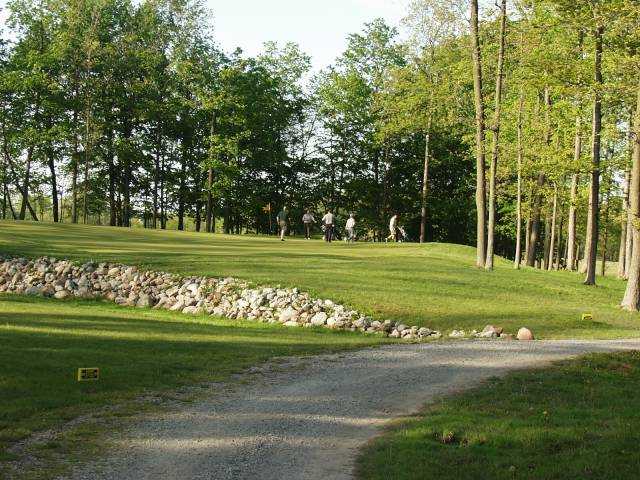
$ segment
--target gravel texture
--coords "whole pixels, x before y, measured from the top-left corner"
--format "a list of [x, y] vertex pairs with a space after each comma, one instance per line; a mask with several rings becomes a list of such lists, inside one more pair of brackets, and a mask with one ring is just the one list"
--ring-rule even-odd
[[114, 439], [114, 449], [98, 462], [78, 467], [68, 479], [114, 479], [125, 480], [194, 479], [327, 480], [350, 479], [358, 449], [392, 418], [412, 413], [434, 397], [473, 386], [485, 379], [516, 369], [543, 365], [547, 362], [586, 353], [634, 349], [640, 349], [640, 340], [617, 340], [613, 341], [537, 341], [533, 342], [465, 341], [431, 344], [395, 345], [346, 353], [288, 360], [283, 364], [255, 368], [246, 375], [245, 382], [213, 393], [206, 400], [182, 406], [154, 417], [145, 417]]

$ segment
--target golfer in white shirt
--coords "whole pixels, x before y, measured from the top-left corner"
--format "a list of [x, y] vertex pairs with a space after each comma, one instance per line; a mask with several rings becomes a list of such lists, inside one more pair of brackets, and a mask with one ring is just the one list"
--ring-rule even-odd
[[356, 222], [354, 216], [354, 214], [350, 214], [350, 216], [346, 223], [345, 227], [347, 235], [345, 239], [345, 240], [349, 242], [353, 242], [355, 239], [355, 230]]

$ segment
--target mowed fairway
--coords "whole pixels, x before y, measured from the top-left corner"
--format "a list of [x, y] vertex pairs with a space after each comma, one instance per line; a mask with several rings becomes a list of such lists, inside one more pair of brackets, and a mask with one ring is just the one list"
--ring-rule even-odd
[[[78, 260], [114, 261], [183, 274], [240, 277], [259, 284], [276, 284], [295, 286], [319, 296], [342, 302], [378, 318], [401, 320], [441, 330], [482, 328], [486, 323], [494, 323], [514, 333], [521, 325], [531, 328], [538, 338], [608, 338], [640, 336], [640, 316], [622, 311], [617, 307], [626, 285], [614, 278], [598, 278], [598, 287], [582, 286], [582, 275], [566, 272], [547, 272], [531, 269], [515, 271], [509, 261], [498, 258], [495, 272], [485, 272], [474, 267], [475, 251], [470, 247], [447, 244], [386, 244], [358, 243], [349, 245], [339, 242], [328, 245], [318, 240], [290, 239], [281, 243], [275, 238], [73, 225], [0, 222], [0, 253], [32, 257], [47, 255]], [[593, 321], [582, 322], [581, 315], [586, 312], [593, 314]]]

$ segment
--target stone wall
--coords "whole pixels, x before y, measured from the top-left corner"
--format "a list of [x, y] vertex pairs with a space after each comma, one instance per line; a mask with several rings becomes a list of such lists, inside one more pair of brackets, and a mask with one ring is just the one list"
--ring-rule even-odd
[[118, 264], [89, 262], [82, 265], [66, 260], [44, 257], [33, 260], [18, 258], [0, 259], [0, 292], [42, 296], [59, 299], [74, 298], [103, 298], [124, 306], [146, 308], [161, 308], [193, 315], [206, 314], [234, 319], [241, 319], [280, 324], [289, 327], [324, 327], [334, 329], [374, 333], [407, 340], [414, 340], [441, 337], [441, 333], [425, 327], [411, 326], [389, 320], [378, 321], [330, 300], [316, 299], [296, 288], [254, 287], [243, 281], [233, 278], [183, 277], [164, 272], [140, 270], [136, 267]]

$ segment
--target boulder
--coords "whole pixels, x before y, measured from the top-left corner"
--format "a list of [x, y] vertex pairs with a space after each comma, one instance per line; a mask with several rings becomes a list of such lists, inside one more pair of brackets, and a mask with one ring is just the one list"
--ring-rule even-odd
[[521, 341], [529, 341], [534, 340], [534, 336], [532, 332], [527, 328], [523, 327], [518, 330], [517, 335], [517, 339]]
[[136, 303], [136, 306], [140, 308], [147, 308], [152, 306], [152, 302], [150, 296], [146, 294], [141, 294], [138, 299]]
[[283, 323], [293, 320], [297, 317], [297, 313], [294, 309], [289, 307], [282, 311], [279, 316], [279, 321]]
[[476, 334], [476, 337], [481, 338], [496, 338], [499, 336], [498, 335], [494, 330], [490, 329], [488, 330], [486, 329], [481, 332]]
[[64, 299], [68, 297], [69, 296], [69, 292], [65, 290], [57, 290], [54, 295], [54, 298], [59, 299]]
[[36, 296], [41, 295], [42, 291], [39, 287], [33, 286], [29, 286], [31, 287], [26, 288], [24, 293], [27, 295], [29, 295]]
[[501, 327], [496, 327], [492, 325], [486, 325], [482, 331], [483, 334], [489, 332], [495, 332], [496, 336], [498, 336], [503, 332], [503, 328]]
[[327, 320], [328, 315], [324, 312], [318, 312], [311, 318], [311, 322], [310, 323], [315, 326], [321, 326], [325, 324]]

